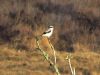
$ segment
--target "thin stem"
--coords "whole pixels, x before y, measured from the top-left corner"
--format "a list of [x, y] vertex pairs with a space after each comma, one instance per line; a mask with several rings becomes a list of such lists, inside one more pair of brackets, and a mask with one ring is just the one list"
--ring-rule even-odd
[[48, 39], [49, 43], [52, 50], [53, 50], [54, 55], [55, 65], [56, 63], [56, 54], [55, 50], [50, 41], [48, 37]]
[[40, 39], [36, 38], [36, 42], [38, 49], [39, 50], [43, 53], [42, 54], [45, 58], [53, 67], [54, 68], [57, 75], [61, 75], [57, 67], [51, 60], [49, 57], [49, 55], [40, 47], [39, 42], [38, 40]]
[[74, 69], [74, 73], [73, 71], [74, 74], [72, 75], [76, 75], [75, 68]]
[[68, 60], [70, 69], [72, 74], [73, 75], [73, 71], [72, 66], [70, 61], [70, 57]]
[[71, 71], [71, 75], [76, 75], [75, 72], [75, 68], [72, 68], [71, 61], [70, 57], [71, 59], [70, 55], [69, 57], [68, 55], [66, 59], [68, 60], [69, 67]]

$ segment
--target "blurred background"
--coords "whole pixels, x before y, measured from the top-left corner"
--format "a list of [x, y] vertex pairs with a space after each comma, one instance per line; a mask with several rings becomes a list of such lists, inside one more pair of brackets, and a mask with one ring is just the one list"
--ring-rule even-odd
[[[67, 62], [63, 60], [67, 53], [71, 53], [73, 56], [72, 62], [75, 67], [76, 67], [76, 71], [77, 75], [99, 75], [100, 73], [100, 32], [100, 1], [98, 0], [0, 0], [0, 74], [5, 75], [54, 75], [55, 73], [54, 71], [44, 59], [41, 55], [41, 53], [36, 50], [36, 48], [35, 37], [40, 35], [47, 29], [49, 25], [53, 25], [54, 27], [54, 32], [51, 38], [50, 39], [57, 52], [59, 68], [62, 74], [63, 75], [70, 75], [70, 71]], [[46, 38], [44, 38], [40, 40], [41, 46], [46, 51], [51, 54], [51, 58], [52, 56], [52, 51], [50, 51], [50, 47]], [[63, 66], [59, 64], [64, 63]], [[6, 73], [5, 71], [6, 68]]]

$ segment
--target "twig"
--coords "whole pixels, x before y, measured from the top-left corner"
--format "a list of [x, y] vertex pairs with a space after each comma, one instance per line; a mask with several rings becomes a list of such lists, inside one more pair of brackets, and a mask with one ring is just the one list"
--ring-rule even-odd
[[49, 43], [51, 48], [52, 49], [54, 54], [54, 59], [56, 65], [56, 54], [55, 50], [50, 41], [48, 37], [48, 39]]
[[73, 75], [76, 75], [76, 72], [74, 67], [74, 70]]
[[71, 56], [72, 55], [68, 56], [67, 56], [66, 60], [67, 58], [68, 62], [71, 72], [71, 75], [76, 75], [75, 72], [75, 68], [72, 68], [71, 59], [70, 60]]
[[38, 49], [38, 50], [42, 52], [42, 54], [45, 58], [53, 67], [54, 68], [57, 75], [61, 75], [59, 71], [57, 66], [53, 63], [49, 57], [49, 56], [40, 46], [39, 42], [39, 38], [36, 37], [36, 42]]
[[72, 75], [73, 75], [73, 72], [71, 64], [70, 59], [68, 59], [69, 65], [69, 66], [71, 70]]

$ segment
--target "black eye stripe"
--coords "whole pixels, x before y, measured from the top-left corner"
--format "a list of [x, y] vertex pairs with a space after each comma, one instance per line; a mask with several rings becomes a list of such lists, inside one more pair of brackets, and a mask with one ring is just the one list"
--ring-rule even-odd
[[42, 34], [50, 33], [52, 31], [47, 31], [49, 32], [45, 32]]
[[50, 27], [48, 28], [52, 28], [54, 27]]
[[49, 26], [49, 28], [53, 28], [53, 26]]

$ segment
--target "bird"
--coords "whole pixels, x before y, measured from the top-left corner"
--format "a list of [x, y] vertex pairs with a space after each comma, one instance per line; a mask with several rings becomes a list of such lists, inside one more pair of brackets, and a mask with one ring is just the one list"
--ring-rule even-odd
[[53, 33], [54, 27], [50, 25], [48, 28], [48, 30], [47, 30], [44, 32], [43, 32], [42, 36], [45, 37], [50, 38], [51, 37]]

